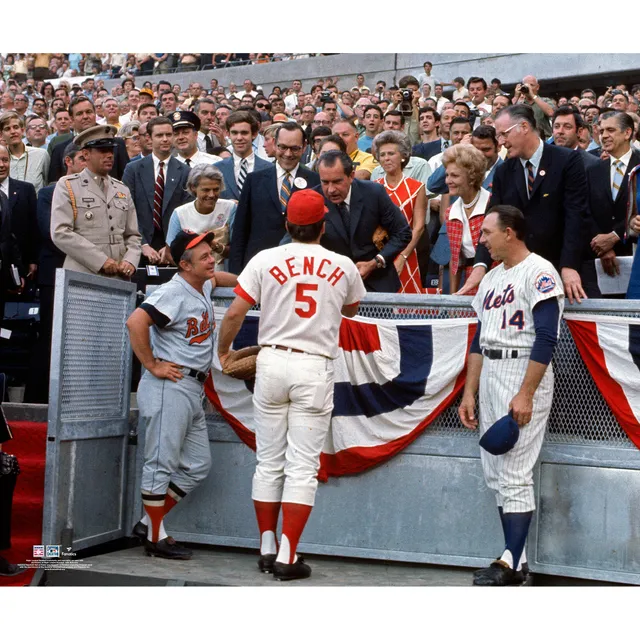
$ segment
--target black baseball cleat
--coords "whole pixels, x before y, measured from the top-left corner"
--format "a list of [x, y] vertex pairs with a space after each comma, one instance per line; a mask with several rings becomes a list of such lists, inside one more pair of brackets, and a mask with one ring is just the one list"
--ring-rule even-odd
[[132, 531], [131, 537], [138, 538], [141, 542], [145, 542], [147, 540], [148, 532], [148, 526], [139, 521], [134, 527]]
[[161, 557], [161, 558], [181, 560], [189, 560], [193, 556], [192, 552], [179, 544], [171, 537], [166, 537], [155, 544], [145, 539], [145, 549], [148, 556]]
[[25, 568], [21, 568], [17, 565], [10, 563], [4, 558], [0, 555], [0, 576], [8, 577], [12, 577], [20, 574], [28, 570]]
[[492, 563], [489, 567], [474, 574], [473, 586], [501, 586], [522, 585], [525, 579], [522, 571], [515, 571], [508, 566], [505, 562], [499, 560]]
[[274, 570], [274, 565], [277, 555], [275, 554], [264, 554], [259, 557], [258, 564], [259, 570], [263, 573], [271, 574]]
[[297, 561], [292, 564], [288, 564], [275, 561], [273, 571], [274, 578], [279, 581], [285, 581], [309, 578], [311, 574], [311, 567], [305, 564], [303, 559], [299, 557]]

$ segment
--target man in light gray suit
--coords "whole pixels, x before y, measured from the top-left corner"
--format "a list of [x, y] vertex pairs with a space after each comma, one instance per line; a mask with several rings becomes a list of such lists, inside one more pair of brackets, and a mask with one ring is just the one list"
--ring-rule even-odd
[[142, 266], [149, 264], [173, 264], [169, 248], [165, 240], [171, 215], [176, 208], [193, 198], [185, 189], [190, 168], [171, 156], [173, 140], [173, 128], [171, 120], [165, 117], [156, 117], [149, 121], [147, 129], [151, 139], [152, 153], [138, 161], [128, 164], [122, 180], [130, 190], [136, 209], [139, 229], [142, 236]]

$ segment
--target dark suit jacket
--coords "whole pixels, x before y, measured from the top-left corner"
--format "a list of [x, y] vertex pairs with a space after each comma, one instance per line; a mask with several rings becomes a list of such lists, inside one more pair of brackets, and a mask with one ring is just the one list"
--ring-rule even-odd
[[8, 289], [15, 289], [10, 279], [10, 268], [12, 264], [18, 267], [21, 275], [25, 275], [23, 266], [17, 241], [12, 232], [12, 227], [11, 214], [8, 200], [4, 194], [0, 190], [0, 322], [3, 316], [4, 302], [4, 292]]
[[591, 167], [598, 164], [600, 162], [599, 157], [592, 154], [582, 149], [578, 148], [576, 151], [578, 152], [583, 162], [586, 171]]
[[37, 231], [37, 220], [36, 216], [37, 200], [35, 189], [31, 183], [9, 178], [9, 207], [11, 214], [12, 231], [18, 242], [22, 261], [25, 267], [38, 262], [39, 247], [40, 243]]
[[[48, 183], [56, 182], [67, 173], [66, 167], [64, 161], [64, 152], [68, 144], [73, 138], [66, 143], [61, 143], [56, 145], [51, 152], [51, 158], [48, 177]], [[128, 155], [125, 142], [123, 138], [114, 138], [117, 145], [114, 151], [114, 163], [109, 175], [121, 181], [125, 168], [129, 161]]]
[[[532, 196], [528, 197], [523, 168], [519, 158], [509, 158], [496, 169], [493, 180], [492, 195], [487, 208], [500, 204], [513, 205], [523, 212], [526, 224], [526, 243], [528, 248], [551, 262], [558, 270], [564, 267], [580, 270], [582, 246], [581, 240], [584, 227], [589, 224], [590, 216], [588, 205], [586, 175], [580, 154], [572, 150], [545, 143], [540, 165], [535, 179]], [[478, 245], [475, 262], [490, 265], [492, 261], [486, 248]]]
[[[285, 234], [285, 218], [280, 201], [277, 186], [277, 171], [275, 164], [261, 171], [255, 171], [248, 175], [243, 188], [233, 225], [231, 246], [229, 257], [229, 272], [239, 274], [251, 258], [262, 250], [278, 246]], [[319, 175], [299, 164], [295, 179], [304, 178], [307, 184], [306, 188], [313, 188], [320, 185]], [[292, 193], [299, 190], [294, 181]]]
[[38, 264], [38, 283], [42, 286], [55, 286], [55, 269], [62, 268], [65, 258], [65, 254], [51, 241], [50, 228], [52, 199], [56, 184], [53, 184], [40, 189], [37, 196], [37, 219], [38, 229], [40, 236], [40, 252]]
[[[614, 230], [622, 240], [626, 230], [626, 220], [629, 184], [628, 177], [629, 173], [636, 165], [640, 164], [640, 154], [637, 150], [633, 150], [625, 175], [615, 201], [612, 199], [610, 173], [611, 163], [610, 159], [596, 161], [595, 165], [590, 166], [587, 171], [589, 202], [591, 213], [590, 224], [585, 227], [584, 243], [585, 259], [595, 260], [596, 256], [590, 247], [590, 242], [596, 235], [610, 233]], [[633, 243], [618, 241], [613, 248], [617, 256], [632, 256]]]
[[[234, 160], [232, 156], [224, 159], [215, 165], [223, 174], [225, 188], [220, 197], [224, 199], [240, 200], [240, 192], [235, 178], [234, 165]], [[254, 154], [254, 169], [252, 173], [273, 167], [273, 164], [261, 158]]]
[[426, 143], [418, 143], [412, 147], [412, 155], [428, 160], [432, 157], [442, 152], [442, 143], [440, 138], [434, 141]]
[[[155, 177], [153, 161], [154, 156], [150, 155], [142, 159], [128, 164], [124, 172], [123, 181], [130, 190], [136, 209], [139, 230], [142, 236], [142, 244], [151, 244], [154, 235], [153, 210], [155, 187]], [[186, 183], [190, 167], [171, 156], [165, 171], [165, 184], [162, 211], [163, 232], [166, 238], [171, 215], [176, 208], [185, 203], [194, 199], [186, 190]]]
[[[381, 184], [354, 179], [352, 183], [349, 211], [350, 224], [348, 232], [336, 206], [325, 198], [325, 202], [329, 210], [326, 217], [325, 233], [321, 239], [321, 244], [328, 249], [351, 258], [354, 262], [369, 261], [379, 254], [383, 256], [387, 267], [374, 270], [364, 282], [367, 290], [379, 292], [398, 292], [401, 284], [392, 260], [411, 242], [412, 232], [399, 208], [392, 202]], [[380, 224], [389, 233], [389, 240], [380, 252], [373, 243], [372, 238], [375, 230]], [[321, 187], [315, 189], [322, 193]]]

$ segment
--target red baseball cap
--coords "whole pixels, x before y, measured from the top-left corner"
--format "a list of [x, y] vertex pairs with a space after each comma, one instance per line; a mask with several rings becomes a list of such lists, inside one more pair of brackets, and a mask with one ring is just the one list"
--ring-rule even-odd
[[309, 189], [302, 189], [294, 192], [290, 197], [286, 209], [288, 222], [298, 225], [310, 225], [322, 220], [328, 211], [324, 198], [319, 192]]

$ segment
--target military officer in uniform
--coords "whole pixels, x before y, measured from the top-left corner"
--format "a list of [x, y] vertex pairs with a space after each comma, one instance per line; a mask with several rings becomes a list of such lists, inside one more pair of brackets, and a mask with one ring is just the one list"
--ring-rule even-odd
[[51, 216], [51, 236], [54, 244], [67, 255], [63, 267], [70, 270], [128, 279], [134, 274], [141, 255], [141, 235], [138, 228], [135, 206], [128, 187], [108, 174], [113, 164], [116, 128], [108, 125], [101, 125], [87, 129], [73, 139], [85, 155], [87, 166], [82, 172], [64, 177], [58, 181], [53, 196]]

